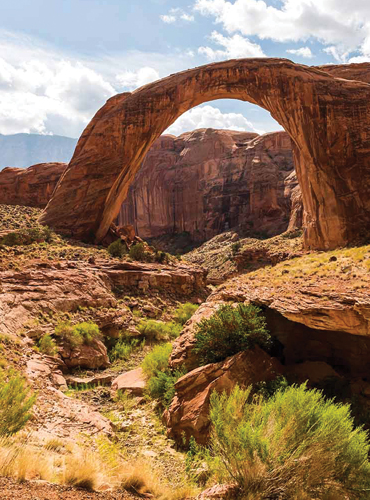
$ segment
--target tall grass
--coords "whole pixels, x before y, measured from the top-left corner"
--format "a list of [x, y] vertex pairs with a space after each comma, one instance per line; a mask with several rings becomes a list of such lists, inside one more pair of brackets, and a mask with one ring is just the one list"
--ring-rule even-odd
[[244, 391], [237, 386], [230, 395], [213, 393], [211, 397], [211, 406], [210, 415], [213, 426], [211, 444], [214, 456], [211, 460], [211, 464], [223, 480], [235, 481], [245, 495], [256, 494], [255, 498], [283, 499], [300, 498], [329, 498], [368, 499], [370, 494], [370, 464], [368, 458], [370, 447], [367, 433], [360, 428], [355, 428], [349, 406], [334, 403], [333, 400], [326, 400], [319, 390], [309, 390], [305, 384], [298, 387], [293, 386], [277, 391], [268, 401], [261, 396], [250, 398], [251, 387]]

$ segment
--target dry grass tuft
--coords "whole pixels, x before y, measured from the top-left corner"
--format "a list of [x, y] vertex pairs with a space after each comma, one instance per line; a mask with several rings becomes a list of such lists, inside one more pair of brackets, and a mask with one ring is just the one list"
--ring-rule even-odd
[[97, 488], [99, 481], [99, 474], [100, 464], [99, 457], [95, 454], [85, 450], [82, 451], [72, 456], [65, 457], [65, 464], [62, 476], [62, 483], [91, 491]]

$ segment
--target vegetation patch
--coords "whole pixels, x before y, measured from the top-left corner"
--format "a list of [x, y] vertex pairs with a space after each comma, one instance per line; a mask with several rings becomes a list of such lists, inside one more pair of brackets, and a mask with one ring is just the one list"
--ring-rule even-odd
[[260, 346], [263, 350], [268, 350], [272, 344], [271, 336], [267, 330], [265, 320], [260, 309], [253, 305], [240, 304], [235, 308], [230, 305], [223, 305], [208, 319], [203, 319], [197, 326], [197, 330], [195, 334], [195, 343], [194, 350], [198, 357], [200, 365], [222, 361], [228, 357], [245, 350], [252, 348], [256, 345]]
[[177, 338], [181, 331], [181, 326], [179, 323], [171, 322], [166, 322], [150, 319], [142, 319], [137, 326], [138, 330], [144, 338], [150, 341], [164, 341]]
[[73, 348], [80, 346], [84, 344], [88, 345], [92, 343], [95, 339], [99, 339], [101, 336], [99, 328], [95, 323], [91, 322], [83, 322], [72, 325], [70, 321], [66, 321], [58, 324], [55, 328], [55, 336], [61, 340], [69, 344]]

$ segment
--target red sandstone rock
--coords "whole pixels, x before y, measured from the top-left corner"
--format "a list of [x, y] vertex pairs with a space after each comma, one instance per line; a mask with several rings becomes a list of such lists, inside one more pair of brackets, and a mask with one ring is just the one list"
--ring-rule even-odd
[[221, 485], [216, 485], [204, 491], [199, 495], [198, 494], [197, 500], [234, 500], [240, 497], [240, 493], [239, 489], [236, 485], [228, 484]]
[[256, 346], [253, 350], [245, 351], [228, 358], [222, 362], [199, 367], [180, 378], [175, 385], [176, 394], [169, 408], [164, 414], [164, 418], [167, 428], [167, 435], [181, 445], [184, 435], [187, 441], [193, 436], [198, 443], [205, 444], [209, 436], [209, 408], [210, 396], [213, 391], [222, 392], [230, 392], [237, 383], [242, 388], [258, 382], [274, 379], [282, 370], [280, 363]]
[[8, 167], [0, 171], [0, 203], [11, 205], [22, 205], [34, 207], [45, 208], [60, 178], [68, 165], [64, 163], [41, 163], [30, 167], [26, 169]]
[[96, 369], [107, 368], [110, 364], [106, 348], [102, 341], [94, 339], [88, 344], [84, 344], [80, 346], [72, 348], [68, 345], [64, 345], [59, 349], [59, 353], [67, 367], [72, 368], [78, 367], [92, 369]]
[[259, 136], [254, 133], [225, 130], [201, 129], [178, 136], [162, 136], [153, 144], [137, 174], [119, 214], [118, 224], [134, 224], [136, 232], [142, 239], [187, 231], [195, 241], [205, 241], [230, 228], [239, 227], [247, 234], [259, 232], [274, 235], [286, 230], [289, 222], [291, 190], [285, 188], [285, 181], [294, 170], [290, 137], [284, 131]]
[[112, 389], [116, 391], [128, 392], [135, 396], [143, 396], [144, 390], [146, 385], [146, 381], [145, 377], [141, 368], [139, 368], [122, 374], [117, 377], [112, 383]]
[[97, 241], [103, 241], [112, 222], [117, 216], [135, 175], [152, 143], [184, 112], [204, 102], [220, 98], [233, 98], [247, 101], [265, 108], [282, 125], [293, 141], [297, 176], [301, 187], [305, 216], [305, 243], [308, 248], [324, 249], [342, 246], [361, 238], [370, 231], [370, 126], [370, 88], [367, 83], [335, 77], [326, 71], [293, 63], [287, 59], [242, 59], [220, 62], [181, 72], [145, 86], [131, 93], [120, 94], [110, 99], [98, 112], [82, 134], [72, 159], [42, 216], [40, 221], [60, 231], [68, 232], [77, 238], [89, 237], [94, 232]]

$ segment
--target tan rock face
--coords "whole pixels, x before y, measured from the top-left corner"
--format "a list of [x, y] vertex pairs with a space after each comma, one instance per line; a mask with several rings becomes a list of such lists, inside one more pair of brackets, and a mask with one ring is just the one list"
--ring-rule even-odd
[[122, 374], [115, 378], [115, 379], [112, 383], [112, 390], [118, 391], [127, 392], [135, 396], [143, 396], [144, 391], [146, 384], [145, 376], [141, 368], [137, 368], [139, 369], [132, 370]]
[[178, 136], [162, 136], [154, 142], [132, 184], [127, 197], [120, 210], [118, 220], [119, 225], [134, 224], [136, 232], [142, 239], [187, 231], [195, 241], [205, 241], [230, 228], [239, 227], [247, 233], [264, 233], [271, 236], [285, 231], [288, 226], [291, 205], [290, 200], [294, 182], [285, 183], [294, 170], [292, 148], [289, 136], [284, 131], [259, 136], [253, 133], [224, 130], [201, 129]]
[[176, 393], [171, 405], [164, 415], [164, 419], [167, 426], [167, 433], [169, 437], [174, 439], [177, 443], [182, 444], [184, 434], [187, 442], [192, 435], [198, 443], [204, 444], [208, 441], [210, 424], [209, 413], [210, 397], [213, 391], [222, 392], [230, 392], [237, 384], [244, 388], [255, 383], [274, 379], [282, 370], [280, 363], [256, 346], [253, 350], [245, 351], [228, 358], [222, 362], [208, 365], [197, 368], [180, 378], [175, 385]]
[[348, 244], [362, 236], [370, 230], [370, 88], [367, 83], [335, 77], [326, 71], [300, 65], [281, 59], [239, 59], [212, 64], [182, 72], [145, 86], [131, 93], [120, 94], [112, 98], [98, 112], [82, 134], [73, 157], [43, 215], [40, 220], [58, 230], [67, 232], [79, 238], [93, 238], [100, 242], [107, 233], [110, 225], [116, 217], [138, 170], [152, 143], [184, 112], [201, 103], [222, 98], [234, 98], [254, 103], [269, 111], [288, 133], [294, 144], [295, 163], [305, 211], [305, 243], [308, 248], [332, 248]]
[[45, 208], [60, 178], [68, 165], [64, 163], [42, 163], [30, 167], [26, 169], [8, 167], [0, 171], [0, 203], [10, 205], [24, 205], [34, 207]]

